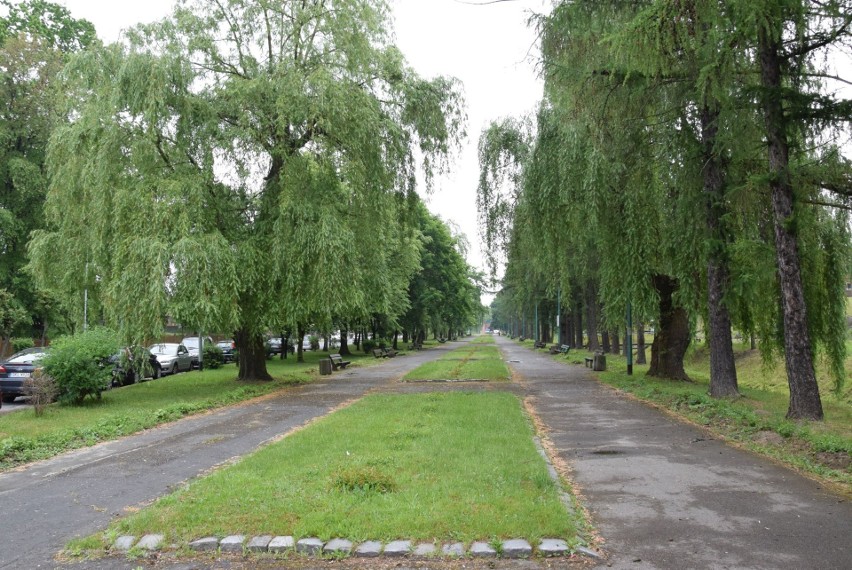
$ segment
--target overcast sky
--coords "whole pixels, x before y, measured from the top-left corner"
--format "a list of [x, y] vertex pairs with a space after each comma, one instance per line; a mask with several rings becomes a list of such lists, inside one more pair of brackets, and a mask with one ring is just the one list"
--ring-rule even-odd
[[[450, 175], [438, 181], [435, 192], [425, 198], [430, 210], [458, 226], [466, 235], [471, 245], [468, 262], [483, 269], [475, 200], [478, 176], [477, 145], [479, 134], [490, 121], [512, 115], [521, 115], [533, 111], [541, 97], [542, 85], [535, 71], [537, 52], [535, 31], [527, 22], [531, 14], [543, 12], [550, 4], [549, 0], [517, 0], [487, 4], [487, 0], [390, 0], [395, 16], [396, 42], [412, 66], [423, 76], [449, 75], [458, 78], [464, 86], [468, 118], [468, 137]], [[174, 0], [148, 0], [137, 2], [110, 0], [55, 0], [67, 7], [75, 18], [84, 18], [92, 22], [103, 41], [110, 43], [120, 39], [121, 30], [138, 23], [159, 20], [170, 13]]]

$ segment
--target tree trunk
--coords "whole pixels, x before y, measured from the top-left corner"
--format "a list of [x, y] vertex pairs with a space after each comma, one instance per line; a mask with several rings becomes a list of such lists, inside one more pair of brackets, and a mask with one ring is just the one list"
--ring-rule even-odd
[[239, 368], [237, 380], [242, 381], [249, 381], [260, 380], [271, 381], [273, 378], [269, 374], [266, 367], [266, 349], [263, 335], [256, 333], [251, 333], [243, 329], [239, 329], [234, 336], [235, 343], [239, 353]]
[[823, 420], [823, 411], [812, 358], [803, 285], [802, 282], [794, 215], [794, 194], [789, 171], [789, 147], [782, 98], [782, 64], [780, 54], [780, 29], [770, 31], [761, 26], [758, 35], [758, 52], [761, 71], [761, 81], [766, 94], [762, 100], [768, 145], [769, 177], [774, 224], [775, 244], [781, 294], [784, 330], [785, 363], [790, 393], [790, 399], [787, 417], [793, 419]]
[[602, 346], [602, 350], [606, 353], [610, 353], [611, 349], [610, 336], [608, 331], [604, 330], [601, 334]]
[[679, 287], [677, 280], [664, 275], [654, 275], [653, 284], [659, 295], [659, 322], [651, 350], [651, 361], [648, 376], [681, 380], [690, 380], [684, 371], [683, 358], [689, 345], [690, 335], [688, 317], [686, 311], [681, 307], [675, 307], [673, 303], [673, 295]]
[[301, 325], [297, 325], [297, 345], [296, 350], [297, 358], [297, 362], [304, 362], [304, 357], [303, 353], [304, 351], [303, 347], [303, 343], [305, 335], [305, 330]]
[[289, 333], [286, 331], [282, 331], [280, 334], [281, 342], [281, 346], [280, 359], [284, 361], [287, 357], [289, 340]]
[[637, 329], [636, 336], [637, 347], [636, 364], [643, 364], [643, 365], [647, 363], [646, 356], [646, 348], [644, 332], [644, 322], [638, 322], [636, 326]]
[[585, 301], [587, 315], [586, 316], [588, 336], [588, 350], [593, 351], [600, 350], [600, 345], [598, 340], [597, 325], [597, 297], [595, 287], [591, 280], [586, 283], [586, 297]]
[[621, 348], [619, 335], [617, 331], [614, 331], [610, 333], [611, 344], [612, 346], [612, 354], [619, 355], [621, 354]]
[[724, 226], [724, 219], [729, 213], [726, 206], [724, 161], [716, 148], [719, 112], [704, 105], [701, 110], [700, 115], [702, 135], [703, 171], [703, 186], [706, 202], [706, 226], [711, 245], [707, 261], [708, 297], [708, 337], [710, 353], [710, 396], [716, 398], [739, 396], [732, 341], [730, 316], [723, 298], [729, 282], [729, 266], [727, 258], [727, 247], [731, 240]]
[[399, 331], [395, 329], [393, 336], [392, 347], [394, 350], [398, 350], [398, 343]]
[[339, 353], [342, 356], [347, 356], [351, 355], [348, 346], [348, 330], [342, 329], [340, 331], [340, 344]]

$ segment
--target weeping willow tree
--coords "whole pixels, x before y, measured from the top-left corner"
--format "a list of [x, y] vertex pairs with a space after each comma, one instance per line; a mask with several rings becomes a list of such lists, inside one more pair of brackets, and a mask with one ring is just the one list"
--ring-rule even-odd
[[[228, 1], [183, 0], [169, 19], [130, 30], [127, 45], [114, 45], [80, 54], [66, 68], [68, 124], [53, 135], [49, 155], [52, 183], [46, 206], [50, 228], [35, 235], [30, 248], [36, 278], [69, 293], [97, 281], [108, 323], [117, 327], [128, 343], [159, 335], [166, 315], [202, 330], [233, 330], [241, 356], [239, 379], [267, 379], [263, 334], [271, 326], [329, 321], [335, 314], [367, 313], [399, 290], [403, 274], [415, 265], [411, 246], [402, 240], [368, 250], [358, 247], [360, 241], [400, 236], [394, 208], [381, 206], [415, 190], [416, 153], [428, 178], [442, 169], [462, 133], [464, 119], [457, 87], [452, 79], [425, 80], [414, 73], [388, 38], [388, 6], [380, 0]], [[400, 274], [382, 280], [378, 297], [371, 293], [383, 267], [390, 267], [400, 255], [407, 260]]]
[[[656, 317], [659, 330], [649, 374], [675, 378], [684, 377], [682, 360], [690, 328], [700, 314], [708, 330], [711, 358], [711, 396], [724, 397], [738, 394], [730, 327], [756, 333], [767, 357], [780, 349], [784, 353], [791, 396], [788, 417], [816, 419], [823, 417], [811, 358], [824, 349], [838, 387], [843, 384], [843, 286], [838, 276], [849, 263], [849, 224], [843, 204], [848, 198], [849, 165], [828, 137], [848, 123], [850, 104], [825, 95], [815, 57], [823, 48], [848, 42], [851, 19], [849, 2], [738, 2], [649, 0], [645, 2], [562, 2], [541, 22], [546, 96], [533, 142], [525, 153], [513, 152], [521, 164], [516, 186], [514, 225], [536, 236], [514, 256], [529, 267], [530, 258], [553, 270], [546, 281], [578, 289], [585, 281], [593, 293], [581, 295], [587, 304], [602, 303], [604, 323], [619, 321], [627, 301], [637, 304], [640, 318]], [[488, 158], [481, 160], [485, 172], [500, 173], [498, 142], [515, 140], [490, 134], [482, 140], [495, 142]], [[539, 278], [526, 268], [515, 272], [515, 280]], [[506, 210], [493, 198], [483, 204], [498, 214]]]

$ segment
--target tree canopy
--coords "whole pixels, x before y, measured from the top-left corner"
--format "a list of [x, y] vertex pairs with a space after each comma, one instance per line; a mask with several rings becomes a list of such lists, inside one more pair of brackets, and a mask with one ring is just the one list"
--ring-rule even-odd
[[[159, 334], [166, 314], [202, 330], [234, 330], [240, 353], [240, 378], [266, 378], [262, 333], [270, 329], [406, 307], [395, 304], [417, 262], [401, 213], [415, 188], [418, 167], [427, 180], [444, 168], [465, 127], [457, 81], [447, 78], [423, 79], [407, 66], [401, 53], [388, 41], [388, 7], [381, 0], [215, 1], [180, 1], [169, 19], [129, 31], [129, 45], [112, 45], [78, 54], [66, 68], [66, 114], [72, 119], [55, 131], [50, 144], [51, 184], [46, 210], [50, 228], [36, 235], [31, 248], [35, 275], [44, 283], [69, 293], [86, 285], [98, 289], [106, 318], [131, 343]], [[82, 267], [90, 267], [86, 283]]]
[[507, 243], [507, 264], [500, 313], [529, 314], [529, 307], [562, 294], [573, 320], [583, 309], [590, 347], [597, 348], [597, 325], [611, 333], [621, 329], [628, 302], [639, 320], [658, 325], [649, 374], [684, 378], [682, 358], [699, 319], [711, 342], [711, 395], [732, 397], [737, 391], [730, 327], [758, 336], [767, 357], [780, 350], [785, 355], [791, 392], [790, 417], [822, 417], [811, 357], [821, 352], [829, 358], [838, 387], [844, 380], [843, 290], [838, 274], [849, 266], [850, 244], [846, 189], [835, 181], [851, 173], [833, 137], [848, 127], [848, 103], [826, 90], [822, 58], [827, 47], [849, 45], [850, 4], [842, 1], [740, 2], [649, 0], [645, 2], [557, 2], [551, 15], [540, 19], [545, 93], [532, 134], [511, 120], [494, 123], [480, 138], [480, 211], [489, 244]]

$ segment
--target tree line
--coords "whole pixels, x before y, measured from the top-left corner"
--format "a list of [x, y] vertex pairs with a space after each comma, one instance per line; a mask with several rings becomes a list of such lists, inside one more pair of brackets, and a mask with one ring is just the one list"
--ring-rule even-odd
[[[418, 176], [430, 187], [434, 176], [445, 171], [464, 134], [465, 118], [459, 84], [453, 77], [420, 78], [390, 40], [389, 8], [382, 0], [247, 1], [180, 0], [169, 18], [127, 30], [123, 42], [102, 46], [90, 24], [43, 0], [31, 0], [7, 7], [4, 60], [22, 62], [19, 76], [3, 70], [10, 112], [3, 120], [4, 136], [3, 189], [0, 214], [16, 221], [3, 234], [1, 260], [9, 269], [4, 287], [19, 318], [3, 335], [32, 326], [44, 330], [50, 310], [64, 316], [67, 329], [81, 323], [83, 291], [87, 292], [92, 316], [116, 330], [127, 344], [143, 343], [162, 334], [166, 315], [197, 330], [232, 332], [240, 352], [239, 379], [267, 379], [265, 337], [267, 331], [347, 330], [368, 329], [379, 335], [425, 335], [425, 330], [455, 335], [480, 319], [478, 277], [463, 258], [463, 240], [427, 211], [416, 191]], [[8, 54], [22, 44], [45, 55], [30, 61]], [[21, 91], [36, 91], [45, 98], [21, 105]], [[27, 163], [20, 167], [16, 157], [26, 152]]]
[[505, 323], [517, 322], [539, 305], [552, 312], [559, 301], [563, 329], [579, 345], [586, 330], [589, 349], [599, 349], [598, 329], [617, 344], [629, 309], [637, 321], [656, 325], [648, 375], [684, 380], [683, 358], [699, 321], [706, 331], [710, 357], [710, 394], [716, 398], [739, 395], [732, 340], [732, 328], [756, 338], [767, 360], [783, 354], [790, 392], [788, 418], [822, 419], [823, 413], [813, 360], [825, 357], [839, 391], [845, 379], [845, 277], [850, 274], [850, 225], [852, 164], [841, 148], [849, 140], [852, 100], [837, 95], [837, 85], [850, 83], [831, 68], [832, 58], [849, 58], [852, 5], [848, 0], [649, 0], [634, 2], [601, 0], [594, 2], [557, 2], [550, 14], [539, 19], [544, 97], [534, 117], [509, 118], [492, 123], [481, 135], [479, 147], [481, 169], [478, 204], [486, 241], [493, 249], [492, 268], [505, 261], [504, 285], [493, 306]]

